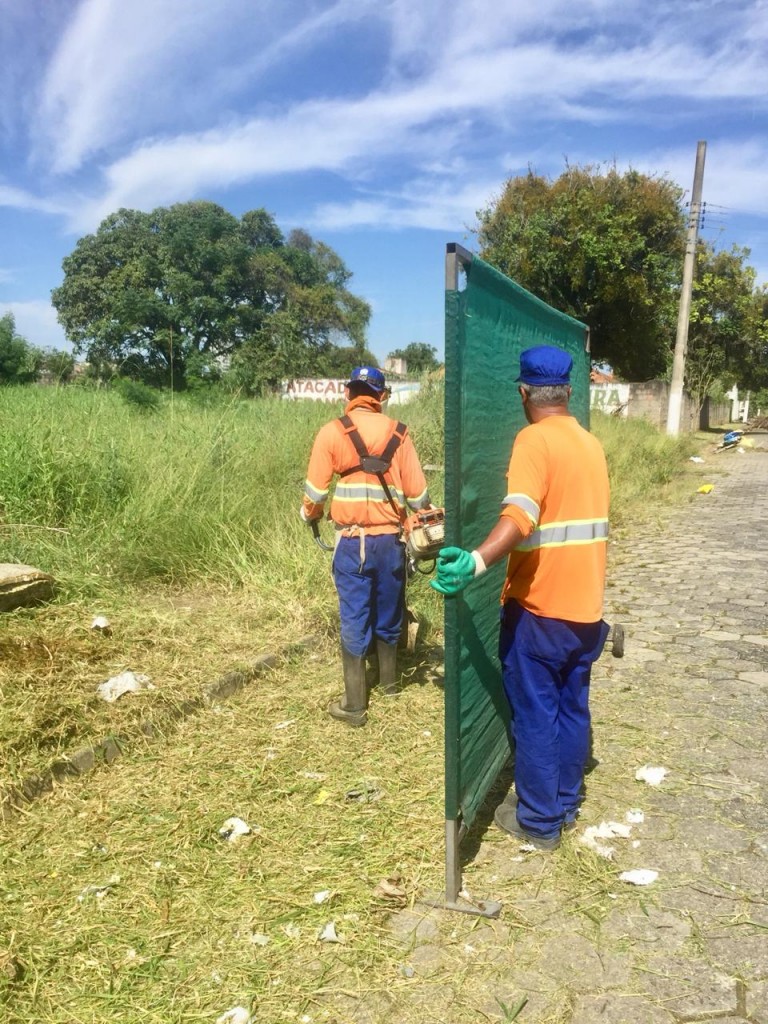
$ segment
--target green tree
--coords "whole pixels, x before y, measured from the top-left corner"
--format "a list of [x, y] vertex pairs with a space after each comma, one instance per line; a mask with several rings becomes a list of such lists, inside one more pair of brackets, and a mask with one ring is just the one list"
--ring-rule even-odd
[[399, 359], [405, 359], [407, 366], [407, 373], [412, 374], [418, 374], [435, 370], [441, 365], [436, 355], [436, 348], [425, 343], [414, 342], [402, 349], [397, 349], [389, 353], [388, 358]]
[[12, 313], [8, 312], [0, 318], [0, 384], [21, 384], [33, 382], [38, 378], [43, 353], [33, 347], [21, 336], [16, 333], [15, 319]]
[[161, 208], [149, 213], [122, 209], [104, 220], [95, 234], [80, 238], [72, 254], [64, 259], [64, 283], [52, 293], [59, 318], [76, 350], [102, 369], [154, 384], [183, 388], [195, 381], [215, 381], [226, 371], [255, 391], [287, 375], [296, 376], [315, 364], [321, 355], [340, 340], [363, 346], [370, 311], [368, 305], [346, 288], [351, 275], [335, 251], [303, 232], [294, 232], [286, 242], [271, 216], [264, 210], [249, 211], [239, 220], [214, 203], [199, 201]]
[[674, 330], [685, 237], [685, 223], [680, 204], [682, 189], [665, 178], [650, 177], [631, 170], [621, 174], [615, 168], [569, 167], [554, 181], [533, 173], [508, 180], [499, 199], [478, 213], [481, 256], [551, 305], [589, 325], [593, 360], [609, 363], [617, 373], [628, 379], [647, 379], [665, 372]]
[[50, 375], [51, 379], [58, 383], [64, 383], [70, 380], [74, 372], [75, 364], [75, 359], [72, 353], [61, 350], [49, 349], [42, 352], [41, 369]]
[[760, 367], [762, 362], [763, 378], [768, 384], [765, 359], [764, 325], [759, 298], [755, 293], [755, 270], [746, 263], [750, 250], [734, 245], [731, 249], [717, 251], [706, 242], [699, 242], [697, 249], [685, 370], [685, 384], [700, 406], [706, 396], [717, 385], [726, 390], [735, 383], [742, 389], [760, 387]]

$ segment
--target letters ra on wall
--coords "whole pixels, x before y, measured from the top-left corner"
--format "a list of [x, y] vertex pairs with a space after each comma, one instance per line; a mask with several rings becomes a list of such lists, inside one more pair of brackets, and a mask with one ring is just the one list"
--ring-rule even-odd
[[590, 408], [605, 413], [626, 416], [629, 399], [630, 384], [601, 383], [590, 385]]

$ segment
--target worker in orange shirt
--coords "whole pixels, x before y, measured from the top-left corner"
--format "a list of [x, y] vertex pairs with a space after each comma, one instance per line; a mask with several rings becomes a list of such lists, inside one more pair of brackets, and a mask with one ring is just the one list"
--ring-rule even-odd
[[[327, 423], [318, 433], [311, 452], [301, 511], [302, 519], [309, 524], [322, 518], [333, 475], [339, 476], [329, 511], [337, 532], [332, 568], [339, 598], [344, 694], [328, 706], [329, 715], [352, 726], [363, 726], [367, 719], [368, 698], [365, 674], [365, 656], [375, 649], [379, 667], [379, 692], [389, 697], [397, 694], [396, 656], [405, 606], [405, 549], [400, 537], [406, 504], [415, 510], [431, 507], [425, 476], [406, 426], [384, 415], [381, 405], [387, 394], [384, 373], [375, 367], [355, 367], [346, 386], [348, 402], [344, 416]], [[367, 462], [368, 456], [378, 456], [381, 461]]]
[[515, 793], [497, 808], [494, 821], [505, 831], [545, 851], [558, 847], [562, 829], [574, 822], [579, 810], [590, 735], [589, 688], [591, 667], [602, 651], [609, 628], [602, 618], [608, 528], [609, 484], [605, 455], [599, 442], [569, 413], [571, 357], [553, 346], [537, 346], [521, 353], [518, 388], [529, 425], [518, 433], [509, 462], [507, 491], [498, 523], [474, 552], [448, 546], [439, 553], [437, 577], [430, 585], [448, 597], [459, 592], [490, 566], [508, 555], [507, 572], [501, 598], [500, 655], [504, 687], [511, 708], [515, 763]]

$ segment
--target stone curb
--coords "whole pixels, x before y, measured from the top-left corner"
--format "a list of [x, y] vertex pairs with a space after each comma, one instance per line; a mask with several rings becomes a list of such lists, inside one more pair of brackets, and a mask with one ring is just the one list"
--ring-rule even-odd
[[18, 784], [0, 788], [0, 823], [10, 821], [22, 812], [21, 808], [53, 790], [55, 785], [71, 777], [78, 777], [93, 771], [97, 766], [112, 763], [129, 750], [133, 742], [140, 738], [151, 740], [164, 736], [185, 719], [203, 710], [218, 701], [228, 699], [277, 665], [279, 661], [316, 644], [316, 638], [308, 636], [285, 646], [280, 653], [267, 652], [257, 656], [248, 669], [226, 673], [215, 682], [203, 686], [200, 695], [186, 699], [166, 710], [154, 720], [144, 719], [139, 722], [134, 735], [109, 735], [96, 742], [57, 759], [42, 773], [31, 775]]

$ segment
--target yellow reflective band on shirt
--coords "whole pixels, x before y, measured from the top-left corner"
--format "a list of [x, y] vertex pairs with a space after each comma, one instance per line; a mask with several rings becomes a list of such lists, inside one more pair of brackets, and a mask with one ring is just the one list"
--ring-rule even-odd
[[313, 486], [309, 480], [305, 480], [305, 484], [304, 493], [311, 502], [320, 504], [324, 502], [328, 495], [328, 487], [323, 491]]
[[513, 550], [523, 552], [549, 547], [557, 547], [606, 542], [608, 535], [608, 518], [603, 518], [594, 520], [581, 520], [543, 525], [537, 529]]
[[[386, 493], [380, 485], [361, 483], [348, 484], [340, 481], [337, 485], [334, 496], [334, 501], [352, 502], [356, 501], [389, 502]], [[401, 505], [405, 504], [404, 494], [395, 487], [390, 486], [390, 492], [395, 500]]]
[[512, 505], [521, 509], [528, 517], [534, 526], [538, 523], [540, 512], [540, 507], [535, 501], [525, 494], [515, 493], [507, 495], [502, 502], [502, 506], [507, 506]]

